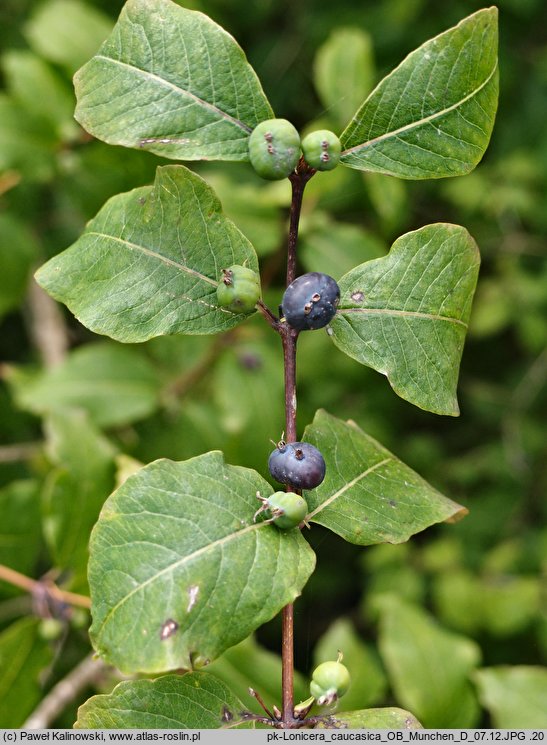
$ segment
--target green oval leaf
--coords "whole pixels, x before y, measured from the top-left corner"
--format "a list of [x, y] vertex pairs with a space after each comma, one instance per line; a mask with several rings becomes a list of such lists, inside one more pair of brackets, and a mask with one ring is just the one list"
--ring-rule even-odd
[[480, 699], [492, 716], [493, 726], [499, 728], [547, 728], [547, 666], [518, 665], [516, 666], [502, 666], [487, 668], [475, 671], [474, 678], [478, 686]]
[[30, 19], [24, 26], [23, 32], [33, 50], [39, 55], [47, 60], [64, 67], [72, 73], [89, 58], [112, 30], [112, 20], [98, 8], [80, 0], [48, 0], [36, 7]]
[[72, 589], [87, 591], [86, 575], [89, 535], [104, 503], [114, 486], [114, 461], [115, 449], [81, 410], [59, 410], [44, 421], [48, 455], [54, 467], [46, 479], [42, 493], [43, 528], [44, 536], [57, 567], [66, 571], [71, 570], [70, 585]]
[[[31, 274], [31, 268], [38, 254], [38, 246], [36, 240], [31, 231], [25, 224], [14, 216], [9, 214], [0, 214], [0, 233], [2, 240], [0, 244], [0, 263], [2, 270], [0, 277], [0, 320], [8, 312], [17, 307], [23, 300]], [[0, 154], [0, 169], [2, 159]]]
[[2, 703], [0, 710], [0, 727], [5, 728], [22, 727], [26, 719], [43, 698], [43, 686], [41, 676], [50, 664], [53, 656], [51, 646], [38, 634], [39, 620], [31, 616], [20, 619], [3, 630], [0, 636], [0, 699]]
[[372, 41], [368, 32], [356, 27], [338, 27], [332, 31], [325, 43], [319, 49], [315, 57], [313, 75], [315, 87], [324, 106], [343, 126], [373, 87], [374, 67]]
[[457, 416], [459, 411], [456, 395], [459, 367], [469, 320], [480, 260], [476, 243], [464, 227], [447, 224], [433, 224], [403, 235], [395, 241], [388, 256], [362, 264], [340, 278], [341, 299], [338, 312], [332, 323], [332, 339], [339, 348], [351, 357], [387, 376], [396, 394], [421, 408], [435, 413]]
[[45, 264], [36, 275], [37, 281], [56, 299], [65, 303], [79, 320], [90, 329], [124, 342], [139, 342], [164, 333], [207, 334], [227, 330], [238, 324], [246, 316], [218, 307], [216, 289], [223, 268], [238, 263], [258, 271], [257, 255], [249, 242], [231, 221], [223, 215], [220, 202], [205, 181], [184, 167], [172, 165], [158, 168], [153, 186], [143, 187], [112, 197], [88, 225], [85, 232], [74, 245]]
[[77, 729], [179, 729], [217, 729], [238, 719], [243, 707], [239, 700], [222, 681], [209, 673], [195, 672], [184, 675], [168, 675], [152, 680], [123, 681], [109, 694], [93, 696], [79, 708], [77, 721], [73, 726]]
[[458, 519], [466, 514], [467, 510], [443, 496], [395, 456], [352, 422], [344, 422], [320, 410], [305, 431], [303, 439], [319, 448], [326, 461], [326, 478], [318, 488], [304, 493], [310, 510], [306, 520], [323, 525], [353, 544], [364, 545], [405, 542], [412, 535], [438, 522]]
[[351, 682], [349, 689], [338, 704], [338, 708], [344, 711], [348, 710], [352, 711], [354, 707], [373, 705], [384, 701], [387, 685], [387, 679], [377, 655], [372, 649], [357, 633], [351, 621], [345, 618], [341, 618], [332, 624], [319, 640], [314, 651], [314, 666], [329, 660], [336, 660], [339, 652], [343, 652], [343, 663], [347, 668], [350, 674]]
[[477, 725], [480, 715], [480, 708], [469, 677], [480, 661], [480, 649], [474, 641], [439, 626], [435, 620], [418, 607], [402, 601], [394, 596], [386, 596], [381, 604], [380, 651], [397, 699], [404, 706], [408, 706], [417, 716], [426, 728], [471, 728]]
[[390, 707], [386, 708], [376, 708], [353, 711], [329, 716], [325, 721], [319, 722], [317, 727], [321, 729], [331, 729], [346, 728], [359, 730], [360, 729], [387, 729], [392, 730], [409, 729], [411, 730], [423, 728], [417, 719], [409, 712], [396, 707]]
[[250, 132], [260, 121], [272, 118], [273, 113], [256, 75], [236, 41], [223, 29], [202, 13], [185, 9], [168, 0], [129, 0], [124, 7], [113, 32], [94, 57], [76, 73], [74, 80], [77, 98], [76, 118], [87, 131], [106, 142], [129, 147], [143, 147], [167, 157], [186, 160], [207, 159], [248, 161], [247, 140]]
[[255, 471], [225, 464], [221, 452], [213, 452], [182, 462], [158, 460], [128, 478], [105, 504], [90, 543], [89, 581], [92, 600], [93, 623], [90, 633], [97, 652], [125, 672], [156, 672], [202, 666], [247, 636], [298, 596], [314, 567], [315, 555], [298, 530], [281, 531], [270, 524], [252, 520], [258, 507], [257, 491], [268, 497], [274, 490]]
[[409, 179], [438, 178], [465, 174], [472, 170], [482, 158], [490, 139], [497, 107], [498, 87], [497, 44], [497, 8], [491, 7], [472, 14], [453, 28], [428, 41], [412, 53], [374, 89], [341, 136], [343, 151], [340, 161], [349, 167], [383, 173]]
[[[42, 550], [41, 528], [40, 491], [41, 484], [38, 480], [30, 479], [14, 480], [0, 488], [0, 513], [2, 517], [2, 524], [0, 530], [0, 564], [4, 564], [15, 570], [24, 574], [33, 575], [38, 558]], [[21, 592], [12, 586], [0, 581], [0, 591], [3, 596], [9, 586], [9, 594]]]
[[21, 368], [9, 368], [6, 377], [14, 393], [17, 402], [20, 407], [37, 415], [41, 415], [73, 408], [83, 409], [88, 413], [93, 423], [101, 427], [123, 426], [147, 417], [159, 407], [161, 384], [160, 378], [153, 366], [139, 350], [108, 342], [99, 342], [84, 345], [71, 352], [61, 364], [50, 369], [45, 369], [34, 375]]

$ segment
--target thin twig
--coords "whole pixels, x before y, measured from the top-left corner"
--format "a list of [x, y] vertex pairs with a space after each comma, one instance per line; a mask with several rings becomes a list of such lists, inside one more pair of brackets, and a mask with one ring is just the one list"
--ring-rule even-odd
[[83, 690], [99, 681], [111, 668], [105, 663], [91, 654], [86, 657], [63, 679], [52, 688], [21, 727], [25, 729], [47, 729], [78, 696]]
[[183, 398], [203, 377], [209, 370], [211, 366], [227, 347], [232, 343], [237, 330], [233, 330], [225, 333], [216, 338], [202, 358], [198, 360], [196, 364], [179, 377], [170, 383], [167, 389], [167, 393], [179, 398]]
[[35, 580], [24, 575], [4, 565], [0, 565], [0, 579], [20, 588], [32, 594], [46, 593], [56, 600], [67, 604], [87, 608], [91, 608], [91, 602], [89, 597], [62, 590], [55, 585], [51, 580]]
[[270, 720], [274, 720], [276, 718], [272, 712], [268, 709], [265, 703], [259, 693], [251, 687], [249, 689], [249, 694], [255, 698]]
[[257, 304], [257, 309], [273, 329], [277, 331], [279, 330], [279, 320], [263, 302], [262, 300], [259, 300]]
[[33, 457], [42, 447], [42, 443], [38, 442], [31, 442], [27, 443], [19, 443], [0, 447], [0, 463], [10, 463], [23, 461]]
[[30, 333], [46, 368], [55, 367], [65, 359], [69, 345], [68, 333], [62, 312], [59, 306], [36, 282], [32, 281], [29, 286], [28, 297], [28, 306], [30, 310]]

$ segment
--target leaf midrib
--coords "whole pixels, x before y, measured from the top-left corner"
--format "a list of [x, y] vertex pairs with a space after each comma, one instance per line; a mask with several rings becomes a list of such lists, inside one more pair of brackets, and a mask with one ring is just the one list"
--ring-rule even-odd
[[351, 313], [374, 314], [392, 316], [419, 318], [427, 320], [448, 322], [460, 325], [467, 329], [469, 325], [460, 319], [416, 311], [409, 311], [390, 309], [367, 308], [361, 307], [353, 308], [339, 308], [336, 315], [343, 315]]
[[[104, 619], [99, 636], [103, 633], [110, 619], [122, 605], [126, 603], [132, 596], [142, 591], [145, 587], [154, 582], [163, 575], [174, 571], [188, 562], [190, 562], [207, 552], [225, 544], [234, 539], [242, 536], [249, 532], [262, 528], [269, 523], [263, 522], [250, 524], [242, 530], [231, 533], [204, 546], [185, 556], [156, 573], [140, 584], [116, 603], [109, 612]], [[122, 516], [127, 518], [127, 513]]]
[[110, 240], [121, 244], [131, 249], [137, 250], [153, 258], [161, 261], [169, 266], [172, 266], [184, 272], [210, 284], [216, 287], [218, 282], [197, 271], [175, 261], [153, 250], [124, 239], [97, 231], [87, 231], [86, 236], [97, 236], [98, 238]]
[[97, 54], [94, 58], [104, 60], [136, 72], [141, 75], [150, 79], [181, 94], [190, 98], [199, 105], [211, 111], [217, 116], [238, 127], [248, 135], [253, 129], [240, 120], [223, 111], [212, 103], [206, 101], [190, 91], [180, 87], [156, 74], [125, 62], [103, 55]]
[[305, 521], [309, 521], [317, 514], [326, 508], [334, 501], [340, 497], [349, 489], [376, 470], [394, 459], [393, 457], [387, 457], [367, 469], [352, 479], [315, 509], [306, 516]]
[[[385, 133], [374, 138], [342, 151], [341, 158], [348, 155], [374, 145], [382, 141], [390, 138], [399, 136], [430, 122], [441, 118], [447, 114], [461, 106], [481, 91], [488, 84], [495, 74], [497, 70], [498, 64], [496, 59], [495, 65], [490, 73], [481, 85], [474, 89], [467, 95], [450, 106], [421, 119]], [[356, 123], [356, 127], [361, 126]]]

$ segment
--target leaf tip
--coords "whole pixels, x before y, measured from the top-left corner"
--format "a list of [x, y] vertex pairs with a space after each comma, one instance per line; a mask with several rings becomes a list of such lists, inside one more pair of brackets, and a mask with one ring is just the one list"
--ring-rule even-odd
[[456, 505], [457, 509], [453, 514], [446, 518], [444, 522], [450, 524], [454, 524], [458, 522], [464, 518], [469, 514], [469, 510], [465, 507], [461, 505]]

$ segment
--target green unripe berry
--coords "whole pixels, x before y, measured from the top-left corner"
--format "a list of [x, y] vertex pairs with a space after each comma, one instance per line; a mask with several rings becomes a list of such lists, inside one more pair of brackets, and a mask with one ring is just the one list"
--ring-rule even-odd
[[45, 618], [40, 621], [38, 629], [39, 634], [42, 639], [49, 641], [53, 641], [59, 639], [63, 633], [65, 627], [61, 620], [54, 618]]
[[308, 506], [306, 501], [303, 497], [292, 492], [285, 492], [279, 491], [270, 496], [266, 501], [275, 525], [280, 528], [285, 530], [293, 528], [299, 525], [304, 519], [308, 511]]
[[77, 629], [83, 629], [88, 627], [90, 622], [89, 614], [82, 608], [73, 608], [70, 618], [70, 624], [72, 628]]
[[263, 178], [270, 180], [277, 180], [285, 178], [295, 169], [300, 157], [300, 137], [298, 132], [290, 122], [284, 119], [271, 119], [259, 123], [250, 135], [248, 144], [250, 161], [255, 171]]
[[319, 171], [326, 171], [331, 170], [337, 166], [339, 162], [341, 153], [341, 144], [339, 139], [333, 132], [326, 130], [318, 130], [307, 135], [302, 141], [302, 149], [305, 161], [313, 168]]
[[328, 661], [321, 664], [314, 670], [310, 684], [310, 692], [314, 697], [319, 705], [330, 704], [345, 694], [349, 688], [350, 682], [350, 677], [348, 669], [338, 661]]
[[217, 287], [217, 299], [220, 306], [237, 313], [249, 313], [254, 309], [261, 294], [260, 278], [258, 274], [250, 269], [239, 265], [235, 265], [223, 270], [223, 275]]

